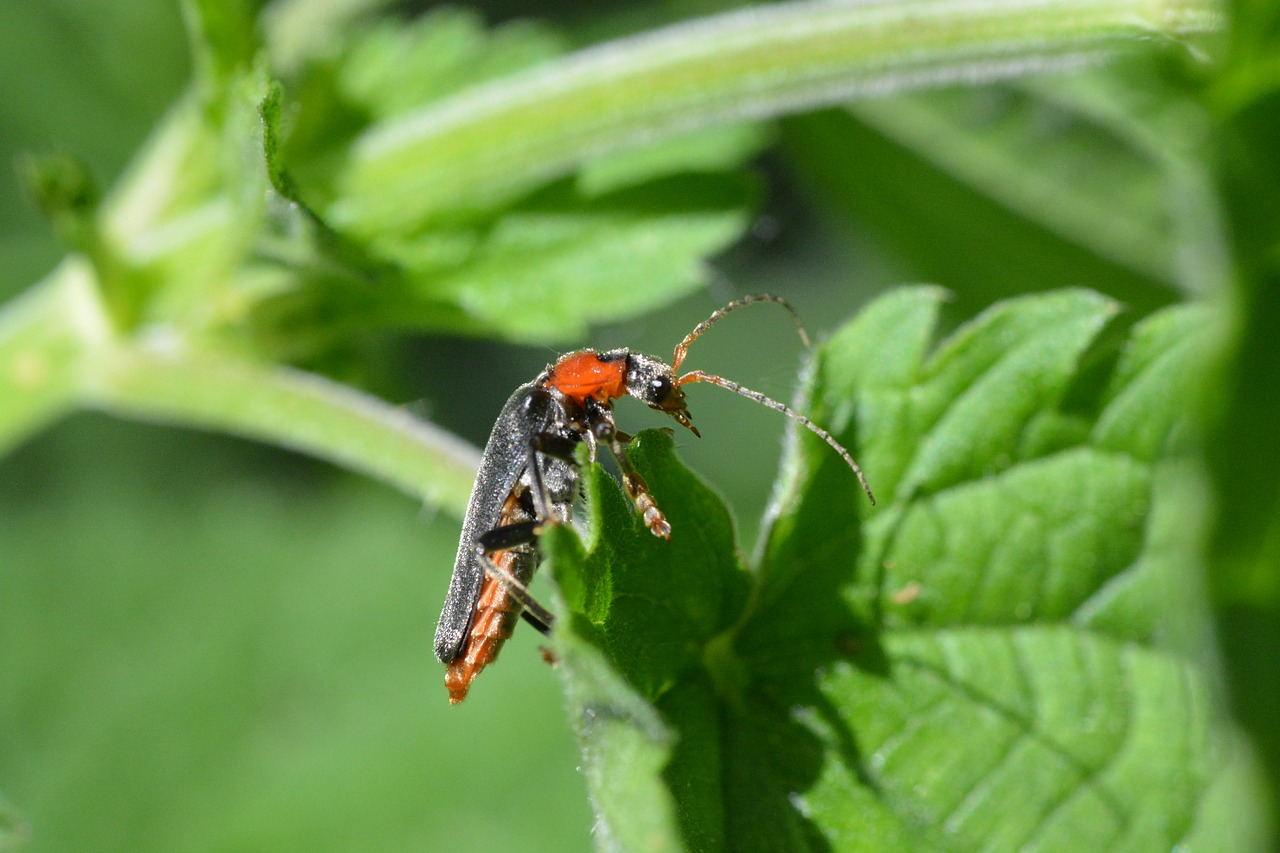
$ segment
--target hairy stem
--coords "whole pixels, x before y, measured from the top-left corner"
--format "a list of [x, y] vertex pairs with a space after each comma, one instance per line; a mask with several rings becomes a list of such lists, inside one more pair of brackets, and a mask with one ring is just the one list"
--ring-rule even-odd
[[465, 204], [485, 204], [567, 172], [590, 157], [736, 119], [772, 117], [868, 94], [946, 83], [984, 80], [1101, 59], [1155, 38], [1168, 40], [1217, 27], [1216, 5], [1206, 0], [924, 0], [890, 3], [861, 0], [813, 0], [747, 9], [696, 21], [589, 49], [517, 76], [473, 88], [366, 132], [353, 148], [341, 199], [330, 212], [335, 221], [357, 230], [378, 230]]
[[154, 334], [127, 341], [112, 335], [93, 286], [92, 269], [74, 257], [22, 299], [6, 307], [0, 317], [0, 454], [43, 426], [76, 407], [91, 407], [119, 415], [232, 433], [299, 450], [386, 482], [458, 515], [463, 512], [479, 460], [476, 450], [442, 430], [382, 401], [319, 376], [284, 367], [261, 364], [220, 352], [189, 350], [180, 338]]

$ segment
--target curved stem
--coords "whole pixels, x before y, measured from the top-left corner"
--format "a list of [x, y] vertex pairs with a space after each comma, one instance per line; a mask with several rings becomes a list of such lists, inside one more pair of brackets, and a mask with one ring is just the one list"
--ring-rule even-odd
[[92, 269], [74, 256], [22, 298], [0, 309], [0, 455], [36, 430], [77, 407], [93, 407], [114, 414], [242, 435], [305, 452], [383, 481], [456, 514], [463, 514], [480, 454], [468, 444], [392, 405], [319, 376], [284, 367], [261, 364], [220, 352], [189, 350], [180, 340], [161, 341], [159, 336], [124, 341], [112, 335], [96, 291]]
[[1169, 39], [1217, 27], [1217, 6], [1207, 0], [912, 0], [908, 2], [868, 2], [864, 0], [809, 0], [748, 9], [696, 21], [589, 49], [517, 76], [476, 87], [365, 132], [353, 148], [338, 201], [329, 212], [335, 221], [362, 233], [417, 222], [447, 208], [486, 204], [566, 172], [590, 157], [736, 119], [772, 117], [868, 94], [921, 86], [989, 79], [1097, 60], [1156, 38]]
[[105, 352], [89, 377], [84, 403], [116, 415], [232, 433], [297, 450], [385, 482], [460, 516], [464, 511], [480, 460], [479, 453], [467, 443], [400, 408], [321, 376], [286, 367], [260, 364], [222, 354], [133, 346]]
[[86, 352], [111, 337], [104, 309], [96, 291], [93, 270], [84, 259], [71, 255], [43, 281], [0, 309], [0, 456], [38, 430], [56, 420], [76, 406]]

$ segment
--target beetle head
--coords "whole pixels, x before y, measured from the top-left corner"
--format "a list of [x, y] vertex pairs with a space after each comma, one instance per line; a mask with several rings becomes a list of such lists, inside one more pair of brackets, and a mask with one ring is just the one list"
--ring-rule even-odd
[[629, 356], [626, 378], [627, 393], [653, 408], [669, 414], [682, 425], [690, 429], [695, 435], [699, 435], [698, 431], [692, 424], [685, 397], [673, 368], [658, 358], [632, 352]]

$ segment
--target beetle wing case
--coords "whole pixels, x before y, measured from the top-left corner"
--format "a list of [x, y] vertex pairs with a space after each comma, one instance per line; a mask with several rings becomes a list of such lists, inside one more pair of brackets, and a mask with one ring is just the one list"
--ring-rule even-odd
[[536, 389], [532, 382], [516, 389], [504, 406], [489, 437], [464, 519], [459, 546], [448, 591], [434, 639], [435, 654], [442, 663], [449, 663], [456, 657], [465, 638], [476, 606], [484, 573], [480, 558], [475, 552], [475, 543], [480, 536], [497, 525], [504, 502], [527, 465], [531, 430], [530, 404]]
[[[499, 526], [505, 503], [520, 482], [529, 483], [529, 459], [532, 442], [536, 437], [560, 427], [566, 418], [563, 407], [554, 395], [534, 381], [521, 386], [509, 398], [498, 417], [487, 443], [463, 524], [458, 550], [448, 592], [435, 635], [434, 647], [437, 658], [446, 665], [457, 658], [467, 638], [485, 575], [483, 559], [475, 550], [480, 537]], [[554, 515], [568, 514], [560, 502], [571, 501], [577, 484], [576, 469], [572, 464], [538, 455], [544, 483], [552, 498]], [[530, 559], [519, 561], [531, 569], [537, 565], [530, 551]], [[523, 583], [530, 578], [519, 577]]]

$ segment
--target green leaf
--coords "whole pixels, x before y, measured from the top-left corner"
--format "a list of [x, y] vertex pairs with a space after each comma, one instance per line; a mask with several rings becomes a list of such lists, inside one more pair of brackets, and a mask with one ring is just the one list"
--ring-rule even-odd
[[756, 194], [754, 183], [730, 172], [758, 151], [764, 135], [747, 124], [695, 134], [588, 164], [582, 174], [494, 206], [461, 199], [432, 224], [411, 216], [368, 233], [347, 223], [332, 227], [335, 150], [357, 133], [486, 81], [493, 81], [560, 53], [559, 37], [545, 28], [515, 23], [488, 31], [475, 14], [441, 9], [406, 25], [388, 23], [352, 28], [336, 55], [319, 53], [310, 57], [262, 102], [267, 167], [277, 192], [301, 206], [306, 220], [301, 228], [281, 227], [272, 253], [289, 258], [294, 267], [289, 278], [268, 269], [252, 312], [254, 335], [287, 357], [304, 358], [336, 342], [387, 329], [431, 329], [547, 343], [582, 336], [589, 324], [625, 319], [679, 297], [705, 281], [704, 259], [726, 247], [744, 231]]
[[845, 791], [859, 781], [877, 790], [872, 819], [882, 824], [897, 820], [896, 830], [917, 849], [1153, 849], [1171, 847], [1188, 834], [1199, 802], [1215, 773], [1225, 741], [1210, 729], [1211, 712], [1205, 686], [1181, 661], [1065, 627], [1035, 626], [999, 630], [977, 627], [894, 632], [886, 638], [885, 653], [892, 663], [888, 677], [844, 662], [820, 679], [829, 717], [817, 710], [809, 725], [832, 743], [855, 732], [857, 755], [831, 756], [815, 786], [803, 795], [802, 806], [838, 849], [884, 849], [856, 830], [862, 809], [849, 813]]
[[1163, 311], [1134, 329], [1127, 347], [1115, 370], [1103, 401], [1103, 407], [1093, 428], [1093, 439], [1099, 446], [1127, 452], [1151, 464], [1175, 449], [1174, 439], [1184, 434], [1182, 413], [1162, 403], [1179, 395], [1189, 376], [1195, 376], [1209, 347], [1215, 344], [1220, 324], [1212, 313], [1201, 305], [1185, 305]]
[[619, 189], [636, 185], [650, 179], [681, 172], [721, 172], [733, 169], [746, 162], [763, 148], [770, 135], [760, 124], [740, 123], [720, 126], [683, 135], [634, 150], [624, 151], [587, 162], [577, 176], [577, 187], [590, 198]]
[[583, 337], [589, 324], [626, 319], [673, 300], [706, 283], [708, 272], [702, 259], [727, 247], [745, 229], [757, 190], [753, 180], [708, 174], [653, 182], [587, 200], [563, 183], [481, 227], [432, 232], [405, 239], [389, 236], [373, 243], [378, 257], [363, 254], [347, 239], [318, 222], [309, 245], [316, 251], [294, 285], [264, 295], [254, 310], [255, 333], [265, 342], [290, 346], [303, 358], [330, 343], [381, 330], [410, 328], [500, 336], [508, 339], [543, 343]]
[[[735, 676], [730, 652], [715, 640], [734, 624], [746, 603], [747, 578], [734, 551], [732, 522], [722, 501], [672, 456], [672, 439], [662, 432], [644, 431], [632, 442], [631, 457], [643, 469], [652, 492], [671, 516], [699, 520], [673, 530], [670, 541], [659, 540], [639, 521], [615, 481], [593, 465], [585, 471], [584, 485], [590, 514], [591, 550], [587, 554], [569, 530], [558, 530], [545, 542], [553, 572], [575, 612], [568, 626], [556, 629], [573, 721], [590, 763], [585, 770], [607, 838], [618, 838], [618, 849], [678, 849], [673, 818], [696, 847], [724, 837], [718, 749], [719, 723], [707, 712], [714, 708], [716, 688], [732, 690]], [[710, 675], [703, 670], [704, 658], [715, 649], [726, 654]], [[687, 689], [671, 689], [692, 682], [698, 700], [690, 701]]]
[[[672, 456], [672, 439], [662, 432], [644, 431], [633, 441], [630, 450], [633, 461], [645, 469], [648, 486], [666, 509], [700, 519], [700, 523], [673, 532], [669, 542], [653, 536], [633, 510], [615, 482], [595, 466], [588, 468], [584, 483], [592, 531], [590, 553], [557, 554], [556, 577], [568, 572], [561, 584], [580, 591], [574, 603], [585, 619], [578, 627], [584, 632], [599, 631], [593, 638], [619, 672], [650, 701], [668, 690], [683, 674], [700, 666], [705, 645], [735, 622], [745, 604], [746, 577], [735, 554], [732, 522], [720, 498]], [[639, 561], [653, 566], [645, 577], [619, 570]], [[652, 634], [656, 641], [642, 645], [634, 643], [636, 632]], [[562, 535], [562, 544], [573, 542]]]
[[[301, 26], [321, 28], [309, 45], [291, 46], [304, 10], [274, 7], [265, 19], [271, 41], [267, 46], [287, 91], [288, 125], [281, 156], [321, 210], [332, 201], [337, 164], [360, 133], [447, 98], [461, 89], [515, 73], [525, 67], [547, 61], [563, 52], [560, 36], [551, 28], [531, 22], [513, 22], [490, 30], [474, 11], [438, 8], [411, 21], [388, 19], [363, 21], [365, 0], [344, 11], [331, 23], [308, 21]], [[367, 233], [363, 237], [422, 230], [422, 219], [400, 220], [396, 226]], [[473, 202], [462, 201], [460, 206], [475, 209]]]
[[531, 21], [516, 21], [489, 31], [480, 15], [467, 9], [435, 9], [408, 23], [391, 20], [381, 21], [354, 38], [338, 71], [337, 90], [347, 101], [360, 106], [376, 120], [385, 119], [442, 98], [465, 87], [507, 75], [551, 59], [564, 51], [563, 39], [550, 28]]
[[[1195, 579], [1203, 489], [1181, 427], [1194, 386], [1187, 376], [1203, 359], [1211, 316], [1202, 308], [1169, 309], [1113, 335], [1114, 302], [1088, 291], [1065, 291], [1000, 303], [929, 352], [941, 292], [918, 287], [879, 298], [823, 348], [811, 374], [807, 410], [856, 452], [881, 501], [871, 509], [842, 461], [806, 431], [793, 435], [757, 567], [745, 574], [739, 565], [725, 508], [671, 456], [672, 443], [658, 434], [642, 433], [632, 454], [673, 527], [670, 543], [650, 536], [611, 480], [589, 474], [590, 547], [561, 531], [546, 544], [573, 615], [557, 642], [595, 650], [591, 671], [571, 661], [563, 668], [570, 697], [607, 660], [620, 680], [603, 692], [628, 713], [614, 718], [653, 747], [643, 768], [604, 758], [591, 729], [578, 727], [589, 769], [644, 794], [622, 804], [597, 802], [601, 823], [647, 815], [651, 833], [670, 833], [673, 818], [687, 850], [1168, 849], [1192, 839], [1213, 840], [1213, 849], [1244, 849], [1256, 830], [1249, 796], [1232, 807], [1220, 792], [1248, 790], [1249, 760], [1213, 700], [1204, 616]], [[649, 768], [669, 749], [659, 790]], [[658, 715], [656, 723], [635, 706], [641, 700]]]
[[[673, 851], [682, 849], [674, 821], [675, 801], [660, 777], [670, 758], [672, 734], [655, 709], [630, 688], [601, 651], [577, 633], [562, 630], [558, 635], [557, 652], [562, 669], [574, 674], [566, 686], [571, 724], [585, 751], [584, 771], [592, 800], [608, 819], [598, 822], [595, 829], [598, 848], [605, 850]], [[568, 584], [574, 572], [580, 582], [584, 555], [573, 534], [566, 530], [552, 530], [546, 540], [559, 542], [556, 574]]]
[[[458, 270], [422, 276], [419, 288], [433, 299], [459, 305], [486, 328], [515, 339], [545, 341], [584, 335], [587, 324], [633, 317], [656, 305], [668, 303], [706, 282], [704, 259], [728, 246], [746, 228], [756, 189], [752, 181], [726, 176], [687, 176], [620, 191], [589, 201], [554, 193], [500, 217]], [[407, 268], [418, 258], [403, 257]]]

